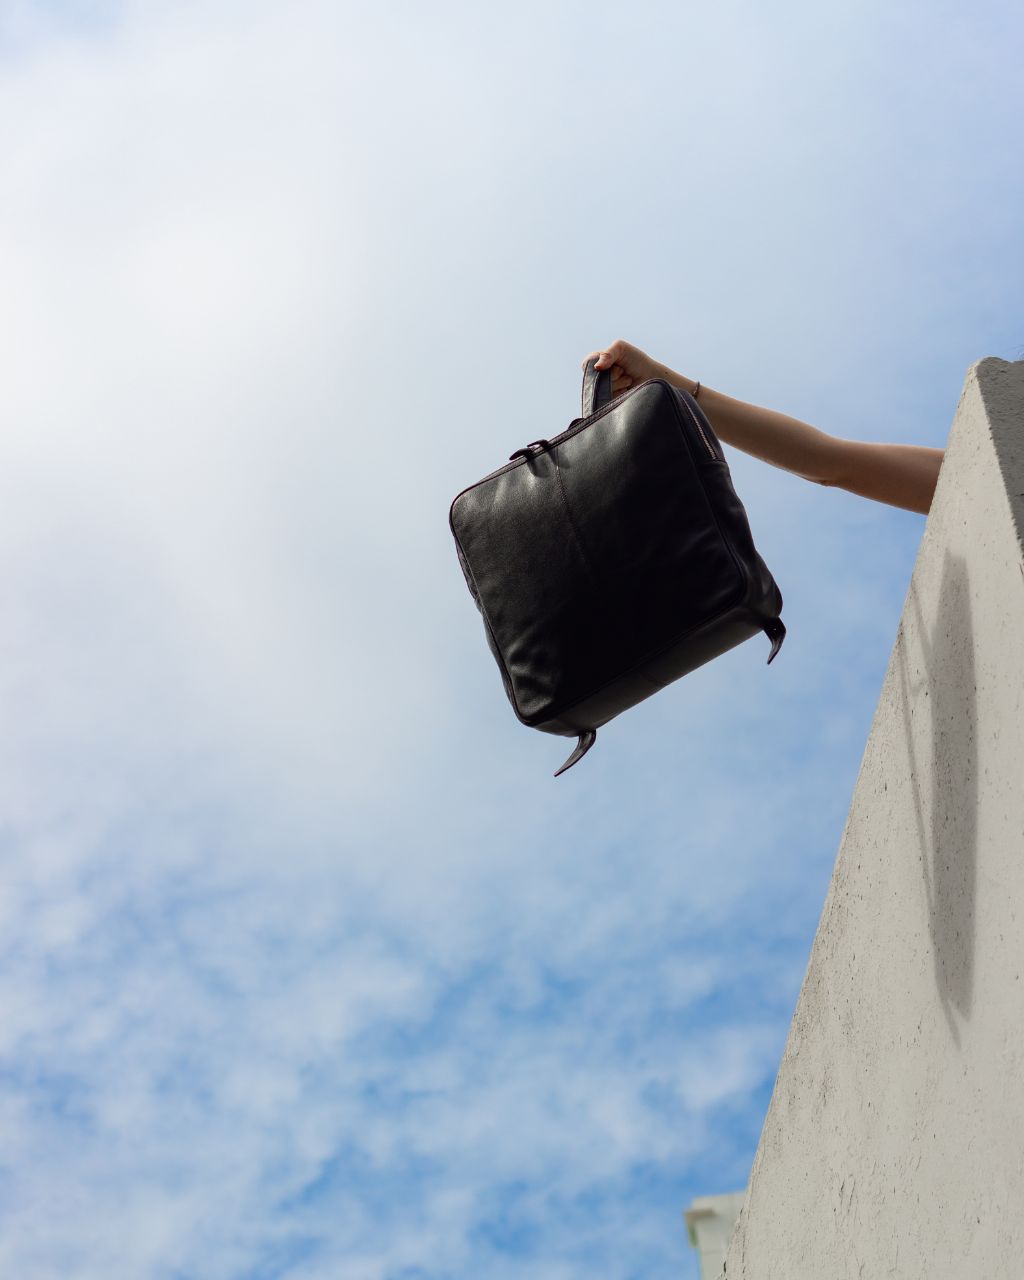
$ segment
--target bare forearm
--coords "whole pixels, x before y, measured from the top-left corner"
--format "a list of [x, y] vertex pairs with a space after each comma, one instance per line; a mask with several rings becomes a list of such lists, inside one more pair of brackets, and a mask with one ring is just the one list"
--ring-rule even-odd
[[[738, 400], [702, 384], [699, 394], [699, 402], [718, 436], [728, 444], [774, 465], [823, 484], [835, 484], [838, 471], [837, 441], [810, 425], [787, 415]], [[696, 382], [668, 369], [668, 381], [693, 394]]]
[[[717, 435], [725, 442], [764, 461], [823, 485], [834, 486], [882, 502], [925, 514], [929, 510], [944, 451], [922, 446], [866, 443], [835, 438], [798, 419], [735, 399], [702, 384], [698, 399]], [[697, 383], [663, 366], [667, 380], [692, 394]]]

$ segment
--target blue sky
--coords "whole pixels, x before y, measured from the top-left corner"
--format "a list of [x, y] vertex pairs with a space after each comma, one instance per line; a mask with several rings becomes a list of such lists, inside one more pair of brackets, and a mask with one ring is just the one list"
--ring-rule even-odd
[[565, 747], [515, 720], [460, 570], [446, 519], [451, 499], [527, 441], [559, 431], [577, 414], [580, 358], [620, 336], [710, 387], [799, 416], [839, 436], [943, 445], [971, 362], [1023, 356], [1020, 14], [1011, 4], [666, 5], [212, 4], [6, 5], [0, 11], [0, 335], [0, 584], [0, 1274], [21, 1277], [350, 1280], [683, 1279], [697, 1275], [680, 1214], [693, 1197], [745, 1186], [925, 520], [801, 481], [730, 450], [734, 480], [785, 599], [786, 647], [771, 668], [754, 640], [610, 723], [585, 761], [555, 781]]

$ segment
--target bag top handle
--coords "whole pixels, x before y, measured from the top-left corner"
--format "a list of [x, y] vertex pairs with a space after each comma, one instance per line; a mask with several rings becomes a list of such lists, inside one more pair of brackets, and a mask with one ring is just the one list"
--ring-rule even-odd
[[582, 393], [582, 418], [588, 417], [613, 399], [612, 390], [612, 377], [610, 369], [598, 371], [595, 367], [596, 360], [588, 360], [584, 370]]

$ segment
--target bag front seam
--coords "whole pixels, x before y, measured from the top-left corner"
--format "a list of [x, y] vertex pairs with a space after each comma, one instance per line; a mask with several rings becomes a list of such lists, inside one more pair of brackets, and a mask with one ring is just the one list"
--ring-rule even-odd
[[592, 584], [603, 598], [604, 585], [599, 579], [583, 542], [581, 534], [577, 526], [568, 501], [561, 475], [561, 471], [556, 458], [552, 455], [556, 478], [563, 508], [573, 534], [578, 550], [590, 576]]

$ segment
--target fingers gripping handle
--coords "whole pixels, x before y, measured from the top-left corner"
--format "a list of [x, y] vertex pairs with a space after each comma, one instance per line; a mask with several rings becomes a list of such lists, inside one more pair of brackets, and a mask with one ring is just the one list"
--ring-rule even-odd
[[595, 367], [595, 360], [588, 360], [584, 370], [582, 393], [582, 417], [586, 418], [612, 400], [612, 375], [610, 370], [598, 371]]

